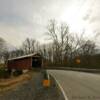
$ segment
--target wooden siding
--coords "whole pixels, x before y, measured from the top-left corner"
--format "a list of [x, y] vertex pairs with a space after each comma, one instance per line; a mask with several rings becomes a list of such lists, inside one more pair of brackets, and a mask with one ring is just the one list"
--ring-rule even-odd
[[28, 58], [19, 59], [13, 60], [8, 60], [8, 69], [31, 69], [32, 67], [32, 57], [28, 57]]

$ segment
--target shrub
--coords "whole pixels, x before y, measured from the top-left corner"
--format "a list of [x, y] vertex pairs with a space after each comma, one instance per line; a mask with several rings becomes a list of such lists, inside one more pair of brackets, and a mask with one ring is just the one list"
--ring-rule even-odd
[[0, 63], [0, 68], [4, 67], [4, 64], [2, 63]]
[[22, 70], [15, 70], [13, 73], [14, 76], [18, 76], [22, 74], [23, 73]]
[[9, 78], [10, 77], [10, 73], [8, 72], [9, 71], [4, 68], [0, 68], [0, 78]]

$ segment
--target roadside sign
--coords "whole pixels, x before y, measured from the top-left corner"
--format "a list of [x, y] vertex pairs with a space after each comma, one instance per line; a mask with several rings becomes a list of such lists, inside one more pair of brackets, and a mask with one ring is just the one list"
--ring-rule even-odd
[[80, 59], [76, 59], [76, 63], [79, 64], [81, 63]]

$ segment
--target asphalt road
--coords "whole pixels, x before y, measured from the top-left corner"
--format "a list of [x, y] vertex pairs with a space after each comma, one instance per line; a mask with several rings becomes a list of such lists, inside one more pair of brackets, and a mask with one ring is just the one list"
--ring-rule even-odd
[[100, 100], [100, 74], [94, 74], [82, 72], [69, 71], [57, 70], [48, 70], [48, 74], [49, 72], [58, 82], [63, 90], [63, 92], [66, 96], [67, 97], [66, 100], [68, 99], [69, 100]]

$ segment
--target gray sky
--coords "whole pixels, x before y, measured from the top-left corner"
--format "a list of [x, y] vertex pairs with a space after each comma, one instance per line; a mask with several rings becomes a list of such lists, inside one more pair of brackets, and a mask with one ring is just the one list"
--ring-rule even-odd
[[[46, 26], [48, 22], [49, 19], [55, 19], [59, 21], [57, 22], [65, 22], [69, 25], [70, 29], [70, 31], [75, 32], [81, 33], [84, 29], [86, 32], [86, 36], [89, 37], [93, 38], [93, 37], [95, 34], [100, 32], [100, 0], [0, 0], [0, 37], [3, 37], [6, 41], [15, 46], [20, 46], [22, 42], [26, 37], [33, 38], [40, 40], [41, 42], [45, 42], [44, 34], [46, 31]], [[100, 37], [97, 38], [98, 43], [100, 43], [99, 41]]]

